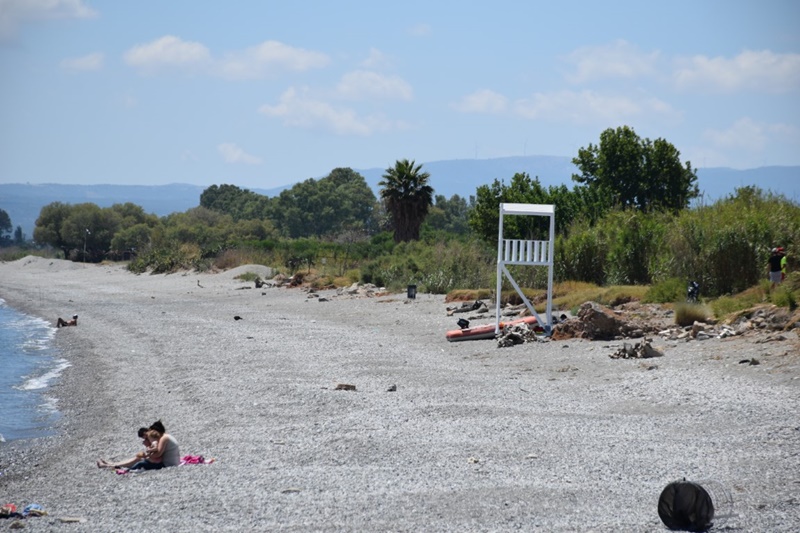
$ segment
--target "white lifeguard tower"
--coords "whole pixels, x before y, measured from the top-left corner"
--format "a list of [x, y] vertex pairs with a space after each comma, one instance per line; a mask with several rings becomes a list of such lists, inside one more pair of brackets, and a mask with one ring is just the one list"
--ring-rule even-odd
[[[552, 328], [553, 259], [554, 255], [555, 220], [555, 205], [533, 204], [501, 203], [499, 209], [499, 224], [496, 295], [496, 315], [495, 334], [500, 333], [501, 294], [504, 275], [510, 282], [538, 323], [548, 335]], [[546, 321], [543, 321], [508, 270], [506, 265], [539, 266], [548, 266], [548, 277], [546, 315]], [[534, 240], [504, 239], [504, 216], [536, 216], [549, 217], [549, 241]]]

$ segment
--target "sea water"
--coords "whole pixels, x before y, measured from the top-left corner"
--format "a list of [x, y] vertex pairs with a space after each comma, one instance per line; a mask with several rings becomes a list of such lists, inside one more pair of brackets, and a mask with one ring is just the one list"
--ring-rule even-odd
[[52, 428], [59, 416], [55, 398], [48, 395], [48, 388], [70, 363], [60, 357], [53, 341], [56, 329], [45, 320], [21, 313], [10, 307], [0, 298], [0, 442], [46, 436], [52, 433]]

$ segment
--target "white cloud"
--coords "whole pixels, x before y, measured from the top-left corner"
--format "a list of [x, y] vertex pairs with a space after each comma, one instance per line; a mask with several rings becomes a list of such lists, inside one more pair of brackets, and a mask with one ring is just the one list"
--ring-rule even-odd
[[408, 33], [413, 36], [418, 37], [424, 37], [429, 35], [433, 32], [429, 24], [423, 23], [418, 23], [408, 29]]
[[164, 68], [178, 68], [236, 80], [262, 78], [278, 71], [302, 71], [325, 66], [331, 61], [326, 54], [293, 47], [276, 41], [266, 41], [256, 46], [239, 51], [232, 52], [221, 58], [215, 58], [206, 46], [198, 42], [186, 41], [176, 36], [168, 35], [148, 43], [135, 46], [125, 53], [125, 62], [148, 73]]
[[305, 89], [299, 91], [293, 87], [288, 89], [281, 95], [280, 100], [276, 105], [263, 105], [258, 111], [264, 115], [282, 119], [285, 125], [313, 129], [323, 129], [331, 131], [339, 135], [354, 135], [367, 136], [373, 133], [405, 128], [404, 124], [400, 122], [394, 122], [378, 115], [359, 116], [355, 110], [345, 107], [332, 105], [328, 102], [311, 97]]
[[568, 121], [581, 124], [593, 123], [599, 121], [605, 123], [620, 123], [632, 118], [650, 115], [656, 115], [669, 118], [676, 118], [680, 116], [668, 104], [656, 98], [647, 96], [636, 98], [600, 94], [594, 91], [586, 90], [578, 92], [565, 90], [553, 93], [536, 93], [528, 98], [518, 100], [514, 104], [514, 112], [520, 117], [533, 120], [556, 121]]
[[78, 70], [83, 71], [98, 70], [102, 68], [104, 63], [104, 54], [97, 52], [85, 56], [74, 58], [67, 58], [61, 61], [60, 66], [65, 69], [70, 70]]
[[345, 74], [337, 85], [337, 95], [342, 98], [354, 100], [359, 100], [367, 98], [386, 99], [411, 100], [413, 96], [413, 88], [399, 76], [386, 76], [373, 72], [360, 70]]
[[290, 46], [277, 41], [270, 40], [238, 52], [231, 53], [217, 62], [217, 70], [224, 77], [232, 79], [253, 79], [263, 77], [277, 70], [304, 71], [314, 68], [319, 68], [329, 65], [330, 59], [326, 54]]
[[241, 163], [254, 165], [261, 164], [262, 160], [257, 157], [247, 153], [234, 143], [226, 142], [217, 146], [218, 151], [226, 162], [231, 163]]
[[796, 149], [800, 148], [800, 131], [796, 126], [779, 123], [769, 123], [759, 122], [748, 117], [742, 117], [724, 129], [706, 129], [701, 136], [708, 144], [702, 148], [694, 149], [702, 157], [703, 166], [731, 166], [735, 168], [752, 168], [764, 165], [768, 157], [768, 153], [778, 145], [784, 145]]
[[194, 67], [207, 65], [210, 60], [209, 50], [202, 44], [195, 42], [185, 41], [175, 36], [167, 35], [149, 43], [135, 46], [124, 55], [125, 61], [130, 65], [148, 71], [166, 67]]
[[365, 60], [361, 62], [361, 67], [369, 69], [375, 69], [385, 67], [390, 65], [390, 60], [384, 53], [379, 50], [375, 48], [371, 48], [368, 56]]
[[738, 120], [725, 130], [718, 130], [710, 128], [704, 131], [703, 136], [708, 141], [714, 146], [718, 148], [740, 150], [753, 153], [763, 150], [769, 141], [769, 136], [770, 130], [775, 130], [775, 126], [771, 126], [757, 122], [747, 117]]
[[127, 108], [135, 108], [138, 104], [138, 99], [132, 94], [127, 92], [119, 96], [117, 100], [122, 107]]
[[747, 50], [732, 58], [697, 56], [677, 60], [673, 77], [676, 85], [682, 89], [699, 89], [712, 92], [728, 92], [742, 90], [750, 90], [768, 93], [783, 93], [798, 90], [800, 86], [800, 54], [779, 54], [768, 51], [751, 51]]
[[611, 44], [600, 46], [578, 48], [564, 59], [575, 66], [575, 72], [566, 76], [569, 82], [580, 83], [598, 79], [616, 78], [633, 79], [645, 76], [652, 76], [656, 74], [657, 70], [656, 66], [660, 55], [658, 51], [647, 53], [641, 52], [638, 48], [623, 40], [618, 40]]
[[508, 103], [507, 98], [503, 95], [487, 89], [484, 89], [465, 96], [458, 102], [452, 105], [455, 110], [465, 113], [500, 113], [506, 110]]
[[0, 0], [0, 36], [8, 36], [13, 34], [21, 22], [47, 19], [66, 18], [92, 18], [98, 14], [81, 0]]

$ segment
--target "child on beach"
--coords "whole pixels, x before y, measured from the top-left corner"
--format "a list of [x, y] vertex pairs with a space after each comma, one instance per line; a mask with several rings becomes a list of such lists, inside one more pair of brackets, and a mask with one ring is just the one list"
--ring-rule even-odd
[[123, 468], [129, 468], [138, 462], [146, 458], [153, 443], [148, 435], [149, 429], [143, 427], [138, 429], [138, 437], [142, 439], [142, 443], [145, 447], [145, 451], [137, 452], [135, 456], [132, 458], [117, 462], [109, 462], [102, 458], [98, 459], [96, 463], [99, 468], [108, 468], [112, 469]]

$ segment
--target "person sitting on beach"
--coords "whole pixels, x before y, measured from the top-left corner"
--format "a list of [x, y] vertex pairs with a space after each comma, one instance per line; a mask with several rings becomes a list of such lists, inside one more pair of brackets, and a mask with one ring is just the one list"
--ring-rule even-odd
[[162, 422], [158, 419], [150, 428], [147, 434], [152, 443], [149, 456], [131, 466], [129, 470], [148, 470], [157, 469], [179, 465], [181, 460], [179, 446], [176, 440], [170, 435], [166, 433], [166, 430]]
[[123, 468], [129, 468], [138, 462], [148, 457], [150, 453], [149, 451], [153, 444], [148, 435], [149, 428], [141, 427], [138, 431], [138, 436], [142, 441], [146, 451], [137, 452], [135, 456], [127, 460], [116, 462], [110, 462], [101, 458], [97, 460], [97, 466], [100, 468], [108, 468], [112, 469]]
[[57, 320], [57, 328], [65, 327], [70, 326], [77, 326], [78, 314], [74, 314], [71, 320], [67, 321], [59, 317]]

